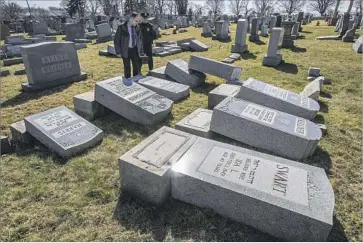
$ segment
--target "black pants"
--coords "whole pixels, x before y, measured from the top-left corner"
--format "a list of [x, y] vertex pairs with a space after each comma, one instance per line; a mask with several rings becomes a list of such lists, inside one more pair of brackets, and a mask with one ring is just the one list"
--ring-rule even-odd
[[123, 58], [124, 70], [124, 74], [125, 78], [130, 78], [131, 76], [131, 70], [130, 61], [131, 59], [133, 70], [133, 76], [140, 74], [140, 59], [137, 47], [136, 45], [134, 48], [129, 48], [128, 51], [128, 58]]
[[[143, 46], [144, 53], [147, 57], [148, 55], [148, 66], [149, 70], [152, 70], [153, 68], [153, 62], [152, 47], [152, 43], [144, 43]], [[142, 61], [140, 59], [140, 71], [142, 66]]]

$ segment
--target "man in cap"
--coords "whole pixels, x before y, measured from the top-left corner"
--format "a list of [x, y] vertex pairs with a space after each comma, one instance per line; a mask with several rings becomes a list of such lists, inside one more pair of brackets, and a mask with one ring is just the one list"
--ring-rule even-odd
[[[153, 70], [153, 65], [152, 48], [153, 42], [156, 38], [156, 33], [153, 27], [155, 27], [148, 21], [149, 15], [149, 13], [143, 12], [141, 15], [142, 23], [139, 25], [141, 30], [142, 36], [143, 51], [148, 57], [148, 66], [149, 70]], [[142, 62], [140, 59], [140, 69], [141, 71]]]

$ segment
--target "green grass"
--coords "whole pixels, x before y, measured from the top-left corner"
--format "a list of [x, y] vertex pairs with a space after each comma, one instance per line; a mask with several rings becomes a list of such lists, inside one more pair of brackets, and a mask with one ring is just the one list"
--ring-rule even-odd
[[[106, 132], [102, 144], [65, 162], [51, 154], [46, 148], [39, 144], [32, 148], [24, 150], [17, 149], [14, 153], [2, 157], [0, 164], [0, 241], [268, 241], [277, 240], [270, 236], [252, 228], [217, 215], [210, 210], [200, 208], [171, 199], [161, 208], [156, 208], [122, 194], [119, 179], [117, 159], [127, 151], [163, 125], [171, 126], [199, 107], [206, 108], [209, 91], [225, 81], [208, 75], [205, 86], [192, 90], [188, 99], [174, 105], [170, 118], [157, 126], [145, 127], [130, 122], [115, 114], [110, 114], [93, 122]], [[242, 80], [252, 77], [299, 93], [307, 83], [307, 71], [310, 66], [320, 67], [323, 75], [332, 80], [333, 84], [324, 86], [323, 90], [332, 95], [332, 99], [320, 98], [323, 111], [319, 113], [316, 121], [325, 121], [329, 133], [320, 141], [318, 150], [305, 163], [324, 168], [333, 186], [335, 194], [335, 209], [334, 226], [328, 241], [363, 241], [362, 230], [362, 157], [361, 151], [362, 127], [362, 88], [361, 83], [362, 55], [356, 54], [352, 49], [352, 44], [339, 41], [316, 41], [314, 37], [324, 35], [334, 35], [333, 28], [323, 24], [317, 27], [314, 23], [303, 26], [303, 38], [295, 41], [296, 49], [282, 49], [283, 58], [286, 63], [276, 68], [265, 67], [261, 65], [263, 57], [267, 51], [268, 38], [260, 38], [267, 44], [257, 45], [248, 41], [249, 54], [244, 55], [244, 59], [233, 64], [243, 68]], [[29, 115], [61, 105], [73, 109], [73, 96], [93, 89], [96, 82], [122, 74], [124, 68], [120, 59], [98, 56], [98, 50], [104, 49], [108, 44], [90, 44], [87, 49], [78, 50], [81, 68], [88, 73], [88, 80], [36, 93], [22, 93], [20, 84], [26, 81], [26, 75], [17, 76], [11, 75], [1, 79], [1, 134], [10, 134], [9, 125]], [[210, 46], [210, 51], [196, 54], [218, 60], [222, 60], [229, 55], [233, 42], [223, 43], [199, 37], [201, 30], [190, 27], [187, 33], [175, 35], [163, 36], [162, 40], [175, 40], [193, 36]], [[164, 65], [170, 60], [180, 58], [188, 60], [191, 52], [185, 52], [180, 54], [163, 58], [155, 58], [155, 68]], [[236, 25], [231, 25], [231, 34], [234, 39]], [[16, 65], [9, 68], [12, 73], [22, 65]], [[240, 145], [230, 140], [224, 141]], [[142, 71], [147, 72], [145, 64]]]

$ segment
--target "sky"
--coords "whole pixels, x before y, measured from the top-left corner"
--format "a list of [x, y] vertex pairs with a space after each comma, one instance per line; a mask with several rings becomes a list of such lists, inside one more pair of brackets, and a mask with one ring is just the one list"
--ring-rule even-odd
[[[52, 6], [55, 7], [59, 7], [59, 5], [61, 1], [59, 0], [28, 0], [30, 6], [32, 7], [36, 7], [47, 8]], [[349, 2], [349, 0], [342, 0], [342, 1], [339, 8], [340, 11], [344, 11], [348, 8]], [[27, 5], [26, 0], [6, 0], [4, 1], [11, 2], [15, 2], [22, 6], [23, 7], [27, 7]], [[198, 4], [204, 5], [205, 1], [206, 0], [189, 0], [189, 2], [192, 2]], [[308, 11], [313, 13], [314, 14], [318, 14], [317, 12], [313, 12], [309, 9], [307, 9], [307, 4], [302, 11]], [[231, 12], [227, 10], [226, 14], [231, 14]], [[251, 1], [249, 5], [251, 7], [253, 3]], [[226, 0], [226, 7], [228, 4], [228, 0]], [[353, 5], [353, 7], [353, 12], [355, 9]]]

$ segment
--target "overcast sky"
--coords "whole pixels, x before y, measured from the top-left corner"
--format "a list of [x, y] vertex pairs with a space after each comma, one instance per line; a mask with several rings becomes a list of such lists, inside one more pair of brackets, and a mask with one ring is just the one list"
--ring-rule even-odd
[[[61, 1], [59, 0], [28, 0], [31, 7], [38, 7], [47, 8], [53, 6], [58, 8]], [[339, 10], [341, 11], [345, 11], [348, 7], [349, 3], [349, 0], [342, 0]], [[27, 7], [26, 1], [24, 0], [5, 0], [8, 2], [16, 2], [22, 6], [25, 7]], [[206, 0], [189, 0], [189, 2], [192, 2], [204, 5], [205, 1]], [[229, 5], [228, 2], [228, 0], [226, 0], [225, 7], [226, 5], [227, 14], [230, 14], [230, 12], [227, 6]], [[302, 10], [305, 11], [311, 11], [310, 9], [306, 9], [306, 7]], [[249, 6], [252, 7], [253, 3], [251, 1]], [[353, 5], [353, 7], [353, 12], [355, 9]]]

